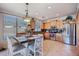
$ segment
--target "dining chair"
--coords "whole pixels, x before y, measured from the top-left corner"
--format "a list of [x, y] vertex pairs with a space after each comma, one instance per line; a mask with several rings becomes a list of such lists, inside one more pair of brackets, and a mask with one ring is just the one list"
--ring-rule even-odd
[[34, 42], [33, 43], [29, 45], [28, 50], [29, 48], [29, 55], [32, 56], [32, 55], [37, 56], [42, 56], [43, 54], [43, 36], [39, 36], [38, 34], [38, 37], [34, 39]]
[[24, 45], [20, 44], [12, 45], [11, 38], [8, 36], [6, 36], [8, 46], [9, 56], [26, 56], [26, 52], [24, 51], [26, 51], [26, 47]]

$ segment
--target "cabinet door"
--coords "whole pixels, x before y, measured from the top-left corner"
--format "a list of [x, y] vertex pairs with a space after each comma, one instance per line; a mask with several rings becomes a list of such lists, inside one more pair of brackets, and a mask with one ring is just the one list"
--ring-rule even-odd
[[50, 33], [49, 32], [45, 32], [44, 35], [45, 38], [48, 39], [50, 38]]

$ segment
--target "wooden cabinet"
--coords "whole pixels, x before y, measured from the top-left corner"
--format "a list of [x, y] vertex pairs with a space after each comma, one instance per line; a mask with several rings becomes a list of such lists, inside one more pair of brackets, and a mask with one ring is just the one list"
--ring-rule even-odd
[[44, 35], [45, 39], [49, 39], [50, 37], [50, 33], [49, 32], [45, 32]]

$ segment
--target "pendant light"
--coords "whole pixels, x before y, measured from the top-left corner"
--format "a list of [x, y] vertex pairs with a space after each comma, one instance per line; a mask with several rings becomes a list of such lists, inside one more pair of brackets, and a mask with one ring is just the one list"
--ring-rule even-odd
[[28, 16], [28, 7], [29, 3], [25, 3], [26, 7], [26, 11], [25, 9], [26, 14], [24, 18], [24, 21], [28, 23], [30, 23], [31, 17]]

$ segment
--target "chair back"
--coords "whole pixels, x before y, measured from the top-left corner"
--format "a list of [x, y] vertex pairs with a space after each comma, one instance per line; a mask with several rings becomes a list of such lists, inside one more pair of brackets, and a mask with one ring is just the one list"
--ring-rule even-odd
[[34, 46], [35, 50], [40, 52], [42, 56], [43, 54], [43, 36], [37, 36], [39, 37], [35, 39], [35, 45]]
[[11, 40], [9, 36], [6, 36], [6, 38], [8, 50], [9, 54], [8, 52], [9, 56], [11, 56], [13, 55], [13, 50]]

